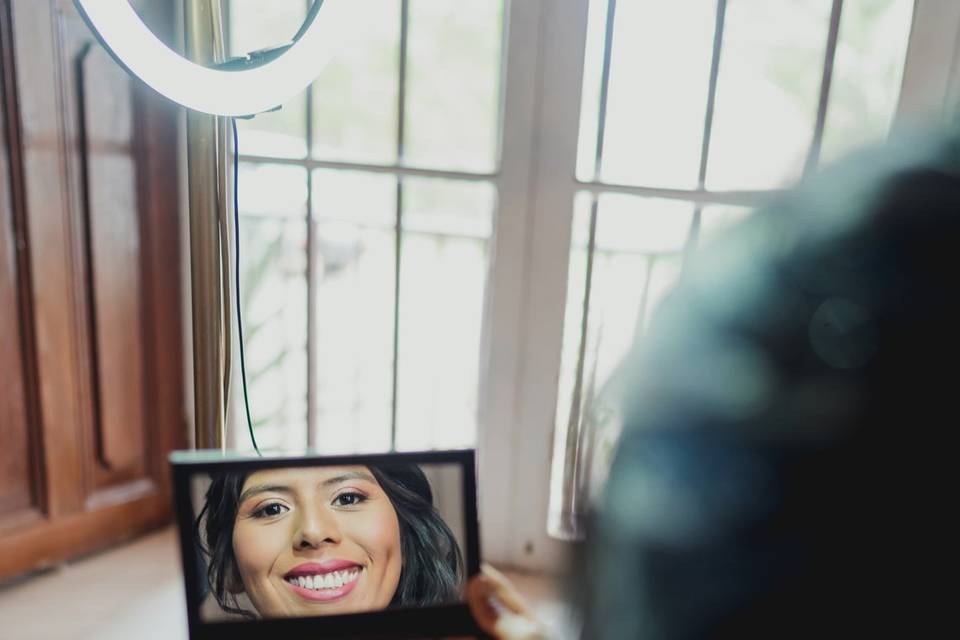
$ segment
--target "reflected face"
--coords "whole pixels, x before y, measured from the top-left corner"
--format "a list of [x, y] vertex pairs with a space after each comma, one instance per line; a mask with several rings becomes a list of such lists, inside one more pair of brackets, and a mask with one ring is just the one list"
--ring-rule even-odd
[[398, 518], [389, 498], [366, 466], [276, 469], [252, 473], [244, 482], [233, 535], [233, 550], [246, 593], [262, 617], [316, 616], [383, 609], [390, 603], [399, 582], [402, 563]]

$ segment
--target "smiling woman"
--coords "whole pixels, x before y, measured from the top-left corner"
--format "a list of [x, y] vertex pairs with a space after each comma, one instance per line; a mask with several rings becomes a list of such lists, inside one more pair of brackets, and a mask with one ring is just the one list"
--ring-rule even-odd
[[[314, 616], [381, 610], [390, 607], [444, 604], [459, 601], [464, 571], [462, 555], [453, 533], [434, 508], [432, 490], [422, 470], [413, 464], [384, 467], [354, 466], [287, 468], [222, 474], [213, 478], [195, 528], [207, 563], [207, 583], [222, 610], [247, 616], [268, 618]], [[254, 610], [240, 602], [243, 593]]]

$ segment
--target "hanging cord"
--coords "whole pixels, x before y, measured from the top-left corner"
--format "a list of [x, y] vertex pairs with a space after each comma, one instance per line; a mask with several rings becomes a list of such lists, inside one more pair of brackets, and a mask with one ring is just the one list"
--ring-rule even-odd
[[[255, 437], [251, 415], [245, 363], [245, 359], [240, 288], [240, 250], [238, 178], [239, 172], [239, 144], [236, 118], [230, 117], [233, 141], [233, 191], [235, 283], [236, 296], [235, 300], [236, 308], [241, 380], [247, 424], [251, 442], [257, 454], [262, 456]], [[215, 66], [219, 68], [241, 68], [252, 63], [261, 64], [279, 55], [292, 45], [288, 44], [271, 50], [256, 52], [243, 57], [224, 61]], [[291, 43], [300, 39], [312, 23], [325, 0], [314, 0], [299, 31], [295, 35]]]
[[235, 276], [237, 328], [240, 362], [240, 370], [247, 424], [251, 441], [257, 454], [263, 456], [257, 444], [251, 417], [246, 372], [240, 289], [240, 271], [241, 259], [240, 248], [238, 179], [239, 173], [239, 145], [236, 118], [230, 118], [232, 130], [234, 151], [233, 160], [233, 197], [235, 261]]

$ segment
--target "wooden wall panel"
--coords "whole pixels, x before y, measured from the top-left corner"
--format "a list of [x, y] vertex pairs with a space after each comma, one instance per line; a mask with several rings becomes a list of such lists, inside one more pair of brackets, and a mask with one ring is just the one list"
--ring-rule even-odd
[[134, 98], [130, 78], [99, 45], [91, 42], [82, 48], [75, 61], [79, 134], [77, 154], [79, 158], [86, 256], [90, 358], [89, 366], [94, 405], [94, 436], [98, 486], [143, 476], [145, 466], [143, 344], [141, 302], [143, 287], [141, 256], [141, 232], [134, 133]]
[[[0, 522], [10, 512], [28, 508], [33, 502], [31, 495], [29, 439], [19, 312], [19, 285], [12, 211], [9, 205], [9, 183], [0, 176], [0, 377], [4, 391], [0, 395], [0, 454]], [[7, 156], [5, 148], [0, 154], [0, 171], [7, 173]]]
[[43, 456], [46, 516], [53, 519], [83, 510], [86, 497], [81, 461], [82, 439], [77, 426], [86, 414], [80, 391], [79, 364], [76, 331], [80, 323], [73, 302], [76, 292], [71, 268], [74, 248], [66, 231], [70, 228], [63, 137], [61, 128], [58, 91], [60, 70], [55, 62], [56, 53], [51, 43], [52, 21], [50, 4], [44, 1], [10, 0], [20, 119], [26, 229], [29, 240], [29, 266], [34, 286], [31, 297], [34, 329], [39, 403], [41, 419], [39, 434]]
[[[29, 332], [28, 276], [25, 266], [25, 240], [22, 216], [17, 215], [17, 204], [21, 199], [19, 179], [21, 175], [18, 122], [15, 93], [17, 89], [12, 81], [12, 62], [8, 21], [0, 16], [4, 23], [0, 31], [0, 386], [0, 509], [0, 528], [14, 525], [38, 506], [39, 488], [36, 483], [39, 476], [32, 435], [36, 428], [35, 418], [32, 414], [29, 391], [33, 382], [29, 366], [32, 354], [32, 341]], [[6, 2], [0, 2], [0, 15], [9, 17]]]
[[[178, 109], [123, 73], [100, 47], [69, 0], [0, 0], [6, 136], [0, 139], [0, 449], [0, 580], [116, 543], [164, 523], [172, 517], [168, 451], [185, 446], [179, 264]], [[174, 0], [149, 1], [141, 13], [168, 43], [173, 35]]]

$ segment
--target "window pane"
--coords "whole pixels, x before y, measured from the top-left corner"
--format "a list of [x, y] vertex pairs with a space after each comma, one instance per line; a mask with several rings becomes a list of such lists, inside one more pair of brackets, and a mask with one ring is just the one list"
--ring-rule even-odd
[[601, 194], [598, 204], [590, 298], [583, 361], [580, 366], [584, 294], [586, 285], [589, 231], [592, 197], [587, 193], [579, 193], [575, 202], [557, 409], [551, 496], [551, 512], [554, 523], [564, 506], [561, 501], [567, 428], [586, 420], [594, 437], [582, 454], [594, 458], [586, 467], [601, 475], [607, 467], [620, 428], [616, 406], [603, 396], [604, 388], [613, 371], [643, 329], [651, 313], [673, 285], [680, 271], [682, 253], [687, 241], [693, 214], [693, 203], [613, 194]]
[[229, 56], [240, 57], [252, 52], [279, 46], [290, 42], [303, 24], [307, 4], [305, 0], [229, 0], [227, 7]]
[[708, 245], [729, 229], [735, 226], [750, 216], [755, 210], [754, 208], [734, 205], [707, 205], [702, 208], [698, 239], [698, 247]]
[[316, 400], [316, 449], [326, 453], [389, 451], [392, 414], [395, 223], [395, 199], [396, 179], [392, 176], [343, 171], [318, 170], [313, 173], [313, 225], [317, 286], [314, 332], [316, 352], [315, 388], [311, 390]]
[[[619, 2], [616, 7], [601, 177], [606, 182], [689, 189], [697, 185], [715, 22], [715, 2]], [[581, 141], [587, 145], [580, 150], [581, 166], [588, 167], [596, 144], [594, 139]], [[603, 31], [605, 25], [598, 20], [590, 29]], [[599, 82], [599, 67], [590, 74]], [[593, 5], [607, 4], [607, 0], [594, 0]], [[597, 56], [591, 61], [598, 65], [602, 60]], [[598, 40], [591, 34], [591, 45]]]
[[804, 165], [813, 133], [829, 22], [831, 0], [738, 0], [728, 2], [706, 185], [712, 189], [763, 189], [779, 186], [798, 178]]
[[[297, 32], [303, 23], [306, 5], [304, 0], [231, 0], [228, 6], [228, 38], [230, 56], [238, 57], [257, 50], [278, 46], [289, 42]], [[301, 94], [283, 106], [281, 110], [260, 114], [249, 120], [237, 120], [241, 143], [241, 153], [277, 157], [304, 157], [306, 153], [306, 104], [305, 95]]]
[[400, 26], [400, 1], [378, 2], [374, 12], [368, 3], [352, 2], [348, 13], [354, 20], [367, 22], [371, 36], [362, 46], [350, 47], [334, 57], [313, 85], [313, 154], [320, 159], [392, 164], [396, 161], [397, 130], [398, 58]]
[[[243, 166], [240, 185], [245, 198], [241, 196], [241, 298], [243, 313], [247, 377], [252, 418], [259, 446], [263, 448], [300, 448], [306, 443], [306, 264], [305, 239], [306, 171], [296, 167], [260, 166]], [[232, 435], [239, 449], [250, 449], [243, 410], [234, 405]], [[283, 197], [272, 207], [264, 205], [264, 193], [277, 193], [277, 183], [282, 184]], [[233, 394], [241, 393], [239, 378], [234, 377]]]
[[861, 144], [882, 138], [888, 131], [898, 100], [912, 18], [914, 0], [845, 0], [843, 8], [821, 156], [821, 160], [828, 161]]
[[238, 177], [238, 193], [241, 215], [249, 215], [283, 217], [292, 217], [302, 221], [305, 215], [307, 192], [305, 168], [283, 165], [257, 164], [241, 162]]
[[596, 233], [596, 254], [605, 255], [633, 254], [639, 252], [646, 254], [673, 253], [681, 251], [686, 243], [692, 219], [693, 205], [684, 201], [642, 197], [615, 193], [606, 193], [599, 196], [599, 215]]
[[497, 149], [503, 0], [410, 0], [407, 87], [405, 162], [410, 165], [489, 172], [495, 170]]
[[403, 241], [401, 257], [397, 438], [397, 449], [453, 448], [474, 446], [476, 433], [481, 329], [483, 315], [484, 291], [488, 266], [488, 249], [496, 192], [490, 184], [404, 177]]

